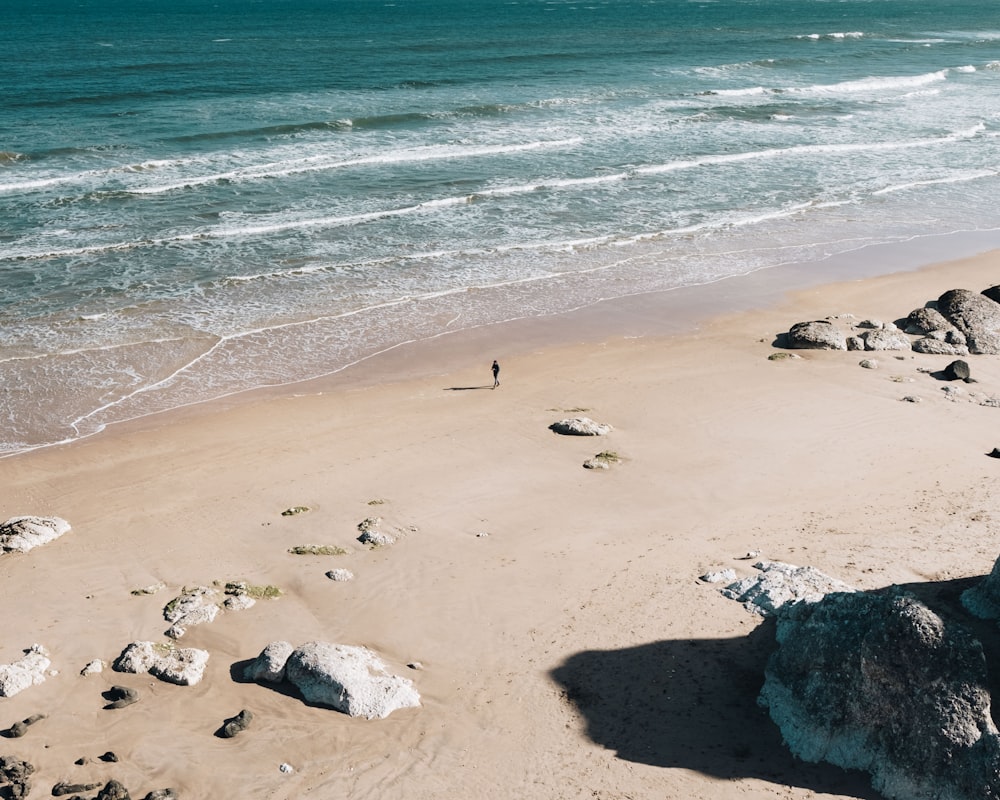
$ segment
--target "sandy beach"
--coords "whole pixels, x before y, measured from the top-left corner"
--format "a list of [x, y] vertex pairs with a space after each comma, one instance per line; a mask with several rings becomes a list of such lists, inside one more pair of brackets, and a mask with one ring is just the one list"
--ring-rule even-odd
[[[727, 566], [750, 575], [746, 553], [815, 568], [861, 589], [926, 582], [959, 582], [988, 573], [1000, 551], [1000, 516], [993, 508], [1000, 462], [985, 455], [1000, 444], [1000, 409], [945, 395], [943, 382], [920, 370], [940, 370], [952, 358], [917, 354], [800, 351], [801, 358], [772, 361], [776, 337], [796, 322], [841, 314], [895, 321], [951, 288], [984, 289], [997, 283], [1000, 252], [929, 268], [803, 290], [766, 307], [717, 316], [675, 335], [643, 335], [645, 317], [632, 316], [616, 328], [569, 317], [501, 326], [405, 347], [325, 384], [188, 409], [113, 427], [87, 440], [0, 460], [0, 517], [54, 514], [72, 523], [72, 531], [44, 548], [0, 557], [1, 664], [13, 661], [35, 642], [48, 649], [56, 675], [0, 703], [0, 729], [37, 712], [48, 715], [20, 739], [0, 739], [0, 752], [34, 764], [32, 797], [46, 797], [54, 783], [120, 780], [136, 798], [169, 785], [183, 798], [646, 798], [876, 798], [865, 775], [795, 761], [756, 699], [770, 645], [755, 617], [698, 576]], [[335, 642], [369, 647], [418, 688], [422, 705], [379, 720], [356, 719], [239, 678], [241, 665], [273, 640]], [[190, 629], [179, 643], [212, 654], [203, 681], [190, 688], [109, 670], [82, 678], [79, 671], [94, 658], [110, 663], [133, 640], [166, 641], [163, 606], [183, 588], [219, 581], [278, 586], [283, 595]], [[1000, 397], [1000, 356], [970, 356], [975, 394]], [[601, 438], [558, 436], [549, 424], [582, 415], [615, 427]], [[359, 523], [369, 516], [404, 534], [391, 546], [370, 548], [357, 541]], [[102, 695], [113, 683], [137, 688], [142, 700], [122, 710], [105, 710]], [[232, 740], [214, 736], [223, 720], [246, 708], [256, 716], [250, 729]], [[288, 548], [311, 544], [343, 547], [343, 555], [292, 555]], [[609, 470], [584, 470], [583, 462], [603, 450], [621, 457]], [[324, 573], [340, 567], [354, 572], [354, 581], [334, 582]], [[491, 359], [501, 362], [501, 388], [492, 391]], [[864, 357], [878, 359], [878, 370], [858, 367]], [[132, 594], [162, 582], [156, 594]], [[97, 760], [110, 750], [118, 763]]]

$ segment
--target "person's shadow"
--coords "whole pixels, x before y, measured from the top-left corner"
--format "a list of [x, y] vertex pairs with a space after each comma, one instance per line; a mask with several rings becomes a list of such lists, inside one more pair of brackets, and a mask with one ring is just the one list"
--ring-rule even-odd
[[492, 385], [481, 385], [479, 386], [469, 386], [447, 387], [444, 391], [465, 391], [474, 390], [491, 389], [496, 388]]

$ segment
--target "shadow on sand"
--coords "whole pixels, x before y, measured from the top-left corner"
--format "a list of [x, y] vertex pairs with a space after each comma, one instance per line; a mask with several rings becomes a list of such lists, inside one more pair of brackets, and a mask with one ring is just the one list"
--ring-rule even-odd
[[492, 389], [496, 388], [492, 385], [482, 385], [478, 386], [470, 386], [448, 387], [444, 391], [462, 391], [477, 390]]
[[[773, 620], [765, 620], [746, 637], [727, 639], [695, 639], [660, 641], [620, 650], [579, 652], [551, 672], [566, 701], [573, 704], [585, 720], [587, 736], [594, 742], [616, 752], [624, 760], [661, 767], [694, 770], [717, 779], [751, 778], [864, 800], [879, 800], [866, 773], [844, 770], [828, 764], [809, 764], [794, 758], [784, 745], [779, 729], [756, 703], [769, 654], [776, 648]], [[902, 586], [945, 619], [957, 619], [983, 642], [990, 671], [990, 691], [996, 692], [1000, 640], [995, 623], [975, 620], [960, 609], [958, 597], [981, 578], [935, 583], [911, 584]]]

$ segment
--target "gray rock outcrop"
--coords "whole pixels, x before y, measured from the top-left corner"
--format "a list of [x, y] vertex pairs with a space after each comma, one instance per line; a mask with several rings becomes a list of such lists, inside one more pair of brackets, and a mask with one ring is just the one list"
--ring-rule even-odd
[[[330, 707], [354, 717], [384, 718], [397, 709], [420, 706], [420, 697], [410, 680], [389, 673], [386, 665], [374, 652], [364, 647], [310, 641], [293, 650], [284, 665], [284, 678], [297, 688], [306, 701]], [[275, 642], [265, 648], [254, 664], [267, 658], [269, 674], [277, 674], [275, 659], [285, 649], [287, 642]], [[253, 663], [246, 673], [249, 678], [255, 669]]]
[[610, 433], [613, 429], [611, 425], [596, 422], [588, 417], [580, 417], [564, 419], [556, 422], [549, 426], [551, 430], [562, 435], [589, 436], [601, 436]]
[[795, 323], [788, 332], [788, 346], [793, 349], [813, 349], [846, 350], [847, 346], [844, 334], [828, 319]]
[[69, 523], [59, 517], [15, 516], [0, 524], [0, 553], [13, 552], [27, 552], [36, 547], [49, 543], [69, 531], [71, 527]]
[[139, 701], [139, 692], [134, 688], [117, 685], [112, 685], [104, 695], [110, 701], [104, 708], [108, 710], [115, 710], [127, 707]]
[[128, 791], [118, 780], [111, 780], [103, 786], [96, 796], [96, 800], [132, 800]]
[[194, 648], [178, 648], [174, 646], [146, 641], [140, 641], [129, 644], [115, 662], [113, 667], [116, 671], [130, 673], [148, 673], [166, 682], [182, 685], [196, 685], [202, 679], [209, 657], [209, 652]]
[[902, 594], [834, 593], [815, 603], [799, 603], [785, 606], [777, 617], [778, 650], [769, 659], [759, 700], [781, 731], [786, 744], [796, 756], [810, 762], [826, 761], [842, 768], [869, 771], [874, 788], [891, 800], [990, 800], [1000, 797], [1000, 739], [991, 719], [986, 664], [981, 644], [957, 624], [948, 624], [917, 600]]
[[0, 664], [0, 697], [11, 697], [32, 686], [44, 682], [47, 671], [51, 664], [47, 651], [41, 645], [33, 644], [29, 649], [24, 651], [25, 655], [20, 659], [9, 664]]
[[759, 561], [753, 565], [761, 573], [729, 584], [720, 591], [724, 596], [742, 603], [747, 610], [762, 616], [770, 616], [786, 605], [801, 601], [817, 601], [830, 592], [854, 592], [852, 587], [809, 566], [801, 567], [777, 561]]
[[961, 289], [955, 289], [945, 292], [938, 300], [938, 309], [946, 319], [965, 335], [971, 353], [980, 354], [993, 354], [1000, 353], [1000, 305], [983, 294]]

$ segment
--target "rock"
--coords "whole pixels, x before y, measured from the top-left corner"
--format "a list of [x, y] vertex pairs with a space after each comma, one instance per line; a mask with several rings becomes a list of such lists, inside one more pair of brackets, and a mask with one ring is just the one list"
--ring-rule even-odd
[[139, 694], [137, 690], [132, 688], [118, 685], [113, 685], [104, 693], [106, 698], [110, 701], [105, 707], [106, 710], [115, 710], [123, 708], [135, 703], [139, 701]]
[[185, 589], [182, 594], [170, 601], [164, 608], [164, 618], [173, 624], [166, 632], [167, 636], [176, 639], [181, 638], [189, 626], [213, 622], [218, 614], [221, 592], [211, 587], [199, 586], [191, 589]]
[[834, 324], [827, 320], [817, 320], [819, 321], [799, 322], [792, 326], [788, 333], [789, 347], [793, 349], [813, 349], [846, 350], [847, 346], [844, 335]]
[[916, 599], [902, 594], [833, 593], [816, 603], [801, 603], [784, 607], [777, 617], [778, 650], [770, 656], [759, 701], [780, 729], [787, 746], [795, 756], [809, 762], [825, 761], [846, 769], [869, 771], [873, 787], [889, 800], [968, 800], [1000, 797], [1000, 739], [991, 719], [986, 663], [981, 644], [957, 624], [945, 622]]
[[143, 800], [176, 800], [180, 797], [173, 788], [166, 788], [149, 792], [144, 796]]
[[117, 763], [119, 760], [118, 756], [112, 751], [107, 751], [98, 758], [105, 763]]
[[991, 457], [996, 458], [1000, 458], [1000, 448], [995, 447], [988, 455]]
[[784, 606], [802, 601], [814, 602], [831, 592], [853, 592], [854, 588], [811, 567], [800, 567], [776, 561], [762, 561], [753, 565], [762, 574], [743, 579], [724, 587], [721, 591], [724, 596], [742, 603], [747, 610], [765, 616], [772, 615]]
[[982, 294], [988, 298], [1000, 304], [1000, 285], [990, 287], [982, 291]]
[[583, 467], [587, 469], [595, 469], [608, 470], [611, 466], [611, 462], [606, 459], [602, 459], [595, 457], [583, 462]]
[[294, 768], [290, 764], [286, 763], [279, 764], [279, 771], [285, 774], [290, 774], [294, 772]]
[[80, 784], [72, 784], [64, 782], [59, 782], [52, 787], [51, 794], [54, 796], [60, 796], [64, 795], [90, 791], [101, 787], [102, 783]]
[[180, 648], [170, 645], [143, 641], [130, 643], [118, 658], [113, 667], [117, 672], [140, 673], [147, 672], [164, 681], [180, 685], [195, 685], [202, 679], [209, 657], [208, 651], [192, 648]]
[[971, 372], [969, 365], [965, 360], [957, 360], [948, 364], [943, 371], [943, 377], [947, 380], [962, 380], [966, 382], [970, 382]]
[[864, 329], [877, 330], [886, 328], [887, 324], [879, 320], [873, 319], [865, 319], [856, 323], [855, 327]]
[[242, 709], [240, 713], [234, 717], [227, 719], [224, 723], [219, 734], [223, 738], [231, 738], [242, 732], [248, 728], [253, 719], [253, 713], [246, 709]]
[[51, 664], [47, 651], [40, 645], [34, 643], [29, 649], [24, 651], [25, 655], [17, 661], [10, 664], [0, 664], [0, 697], [12, 697], [27, 688], [44, 682], [47, 671]]
[[354, 580], [354, 574], [349, 570], [341, 568], [329, 571], [325, 573], [328, 578], [337, 582], [344, 582]]
[[708, 572], [700, 576], [700, 580], [707, 583], [734, 582], [737, 578], [737, 574], [735, 570], [731, 568], [726, 568], [721, 570]]
[[600, 436], [608, 434], [613, 430], [612, 426], [602, 423], [598, 423], [587, 417], [565, 419], [561, 420], [549, 426], [550, 430], [562, 435], [589, 436]]
[[878, 369], [879, 365], [877, 361], [872, 359], [865, 359], [859, 362], [859, 366], [863, 368], [873, 370]]
[[46, 718], [46, 714], [34, 714], [21, 721], [14, 723], [5, 733], [10, 738], [18, 738], [22, 737], [27, 733], [27, 729], [32, 725]]
[[286, 665], [286, 679], [296, 686], [306, 701], [332, 707], [353, 717], [384, 718], [397, 709], [420, 706], [420, 698], [411, 681], [388, 673], [386, 666], [374, 652], [363, 647], [317, 642], [309, 642], [296, 649], [290, 656]]
[[13, 552], [27, 552], [34, 548], [48, 543], [63, 535], [71, 529], [69, 522], [57, 517], [17, 516], [11, 518], [0, 524], [0, 553]]
[[226, 597], [223, 605], [227, 611], [236, 611], [248, 609], [256, 604], [256, 599], [247, 594], [234, 594]]
[[303, 506], [295, 506], [287, 509], [281, 512], [281, 516], [293, 516], [308, 512], [310, 510], [309, 507]]
[[92, 674], [101, 673], [105, 667], [103, 660], [93, 660], [86, 665], [81, 671], [80, 674], [85, 677]]
[[969, 354], [968, 346], [955, 344], [931, 336], [927, 336], [913, 342], [912, 347], [915, 352], [932, 355], [965, 356]]
[[[992, 572], [975, 586], [963, 592], [961, 596], [961, 603], [970, 613], [981, 619], [996, 620], [1000, 621], [1000, 557], [993, 565]], [[993, 453], [997, 453], [996, 457], [1000, 457], [1000, 452], [995, 448]]]
[[363, 531], [358, 538], [359, 542], [376, 546], [384, 546], [394, 544], [396, 540], [395, 537], [388, 533], [375, 529]]
[[801, 360], [802, 357], [797, 354], [785, 352], [776, 352], [778, 353], [773, 353], [768, 356], [768, 361], [798, 360]]
[[285, 641], [276, 641], [267, 645], [257, 658], [244, 669], [244, 679], [251, 681], [263, 681], [269, 683], [281, 683], [285, 678], [285, 667], [289, 657], [295, 649], [293, 645]]
[[952, 324], [935, 308], [923, 307], [910, 312], [903, 326], [905, 332], [911, 334], [929, 334], [935, 331], [941, 331], [956, 330]]
[[12, 800], [21, 800], [29, 795], [31, 786], [30, 777], [35, 767], [26, 761], [22, 761], [12, 756], [0, 756], [0, 785], [6, 784], [6, 796]]
[[961, 289], [955, 289], [944, 293], [938, 300], [938, 310], [967, 338], [970, 352], [975, 353], [1000, 353], [1000, 304], [981, 294]]
[[908, 336], [894, 327], [867, 331], [860, 336], [864, 342], [865, 349], [871, 351], [895, 351], [911, 349], [911, 342]]
[[849, 351], [862, 351], [866, 349], [864, 339], [860, 336], [851, 335], [845, 338], [846, 349]]
[[125, 787], [121, 783], [116, 780], [111, 780], [98, 792], [96, 800], [131, 800], [129, 793]]

